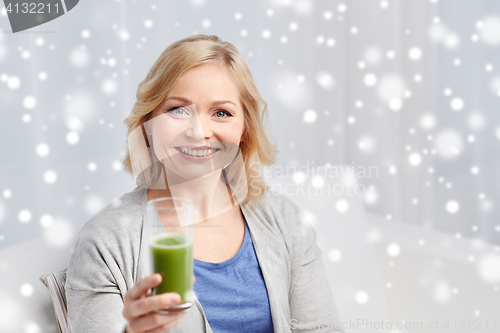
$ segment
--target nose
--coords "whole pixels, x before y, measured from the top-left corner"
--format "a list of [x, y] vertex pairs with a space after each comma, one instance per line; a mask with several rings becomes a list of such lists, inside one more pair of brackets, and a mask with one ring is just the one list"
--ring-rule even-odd
[[186, 136], [190, 137], [194, 141], [199, 141], [204, 140], [209, 138], [213, 135], [211, 127], [210, 119], [206, 119], [208, 118], [203, 116], [201, 117], [197, 115], [194, 117], [192, 117], [190, 126], [186, 131]]

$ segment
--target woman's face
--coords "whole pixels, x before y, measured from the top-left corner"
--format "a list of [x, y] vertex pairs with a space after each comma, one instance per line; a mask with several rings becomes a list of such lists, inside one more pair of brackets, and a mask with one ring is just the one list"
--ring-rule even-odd
[[239, 91], [222, 65], [213, 63], [195, 66], [183, 74], [168, 95], [153, 112], [152, 117], [145, 125], [147, 132], [152, 135], [154, 150], [157, 158], [164, 163], [165, 167], [187, 180], [196, 178], [206, 175], [223, 168], [230, 164], [237, 154], [244, 129], [244, 112], [239, 100]]

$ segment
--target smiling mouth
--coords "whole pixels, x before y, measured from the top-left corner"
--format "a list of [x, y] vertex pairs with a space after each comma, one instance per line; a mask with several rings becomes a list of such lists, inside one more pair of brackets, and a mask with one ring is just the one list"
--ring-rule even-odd
[[198, 149], [182, 147], [175, 147], [175, 149], [176, 149], [183, 154], [190, 156], [197, 157], [205, 157], [211, 155], [220, 150], [219, 148], [202, 149]]

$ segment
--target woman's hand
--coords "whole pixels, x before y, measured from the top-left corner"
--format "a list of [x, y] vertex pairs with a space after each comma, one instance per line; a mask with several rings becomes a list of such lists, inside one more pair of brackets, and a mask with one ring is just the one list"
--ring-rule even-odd
[[[127, 291], [125, 295], [123, 315], [127, 321], [126, 333], [162, 333], [180, 324], [186, 315], [187, 311], [181, 311], [167, 315], [154, 312], [157, 310], [180, 303], [180, 295], [174, 292], [157, 295], [152, 296], [148, 290], [157, 286], [161, 283], [162, 279], [161, 274], [155, 273], [137, 282], [134, 287]], [[193, 284], [196, 278], [193, 275]]]

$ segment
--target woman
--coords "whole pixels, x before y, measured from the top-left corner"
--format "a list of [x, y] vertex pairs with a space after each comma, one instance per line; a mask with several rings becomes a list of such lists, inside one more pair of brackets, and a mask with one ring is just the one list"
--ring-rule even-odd
[[[292, 329], [319, 332], [342, 332], [338, 327], [339, 321], [314, 230], [302, 222], [299, 208], [283, 196], [269, 190], [263, 178], [262, 167], [274, 164], [277, 151], [269, 140], [264, 127], [266, 104], [260, 96], [248, 68], [232, 44], [221, 41], [217, 36], [195, 35], [173, 43], [162, 54], [138, 89], [136, 104], [125, 122], [128, 127], [128, 152], [124, 162], [125, 170], [136, 176], [138, 187], [104, 208], [80, 230], [68, 269], [66, 285], [69, 324], [71, 332], [239, 332], [288, 332]], [[144, 238], [144, 217], [145, 205], [148, 200], [167, 196], [189, 197], [195, 206], [193, 239], [195, 305], [180, 313], [163, 315], [154, 311], [179, 302], [179, 294], [173, 293], [152, 296], [148, 290], [161, 283], [161, 274], [149, 275], [147, 243]]]

